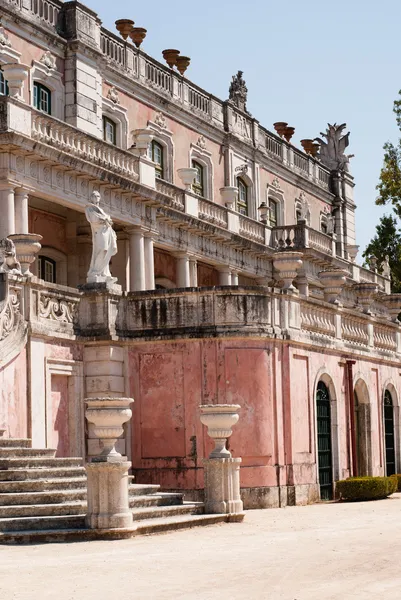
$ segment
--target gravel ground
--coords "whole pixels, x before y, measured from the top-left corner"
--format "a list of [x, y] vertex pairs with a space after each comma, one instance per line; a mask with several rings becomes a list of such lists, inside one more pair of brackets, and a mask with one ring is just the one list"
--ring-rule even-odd
[[401, 556], [401, 494], [383, 501], [348, 504], [325, 504], [248, 512], [243, 524], [226, 524], [118, 541], [0, 547], [0, 599], [15, 600], [127, 600], [150, 599], [287, 600], [365, 600], [386, 598], [401, 599], [401, 572], [397, 556]]

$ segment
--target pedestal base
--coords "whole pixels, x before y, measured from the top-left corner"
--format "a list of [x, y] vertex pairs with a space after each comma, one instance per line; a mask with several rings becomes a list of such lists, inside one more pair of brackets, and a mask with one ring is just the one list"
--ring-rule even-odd
[[242, 461], [240, 458], [227, 458], [225, 459], [204, 459], [204, 466], [205, 490], [205, 512], [209, 514], [234, 514], [243, 512], [243, 505], [240, 495], [240, 465]]
[[122, 462], [99, 462], [89, 463], [85, 466], [87, 474], [87, 489], [88, 505], [86, 519], [86, 523], [89, 528], [94, 529], [126, 528], [132, 527], [133, 523], [132, 513], [129, 508], [128, 483], [128, 471], [131, 466], [131, 462], [126, 461]]

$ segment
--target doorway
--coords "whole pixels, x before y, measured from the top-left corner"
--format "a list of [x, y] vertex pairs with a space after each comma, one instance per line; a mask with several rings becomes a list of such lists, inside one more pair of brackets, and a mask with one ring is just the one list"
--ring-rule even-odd
[[384, 397], [384, 422], [385, 444], [386, 475], [389, 476], [396, 473], [395, 443], [394, 422], [394, 408], [392, 396], [389, 390], [386, 390]]
[[333, 479], [332, 456], [331, 421], [331, 414], [330, 395], [327, 386], [321, 381], [317, 384], [316, 399], [317, 423], [318, 468], [321, 501], [322, 500], [331, 500], [333, 496]]

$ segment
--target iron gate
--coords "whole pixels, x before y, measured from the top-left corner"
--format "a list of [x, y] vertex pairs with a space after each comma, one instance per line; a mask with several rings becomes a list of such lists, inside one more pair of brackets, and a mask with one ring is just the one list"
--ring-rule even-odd
[[318, 382], [316, 397], [317, 421], [318, 466], [320, 490], [320, 496], [322, 500], [331, 500], [333, 496], [333, 482], [332, 459], [331, 428], [331, 416], [330, 397], [328, 389], [323, 382]]
[[395, 454], [395, 446], [394, 423], [394, 409], [391, 393], [386, 389], [384, 399], [384, 419], [385, 441], [386, 467], [386, 475], [389, 476], [396, 473]]

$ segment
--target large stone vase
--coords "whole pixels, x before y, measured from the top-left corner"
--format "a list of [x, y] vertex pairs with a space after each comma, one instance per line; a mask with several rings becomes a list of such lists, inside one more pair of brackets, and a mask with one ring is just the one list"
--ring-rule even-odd
[[383, 295], [380, 296], [380, 301], [387, 309], [389, 314], [392, 321], [399, 324], [399, 320], [398, 317], [401, 312], [401, 294], [397, 293], [393, 293], [395, 294]]
[[291, 251], [280, 251], [273, 254], [273, 265], [278, 273], [277, 279], [284, 281], [283, 288], [285, 290], [295, 290], [293, 283], [297, 275], [297, 271], [302, 267], [302, 253]]
[[35, 261], [37, 255], [41, 248], [40, 240], [42, 240], [42, 236], [38, 234], [26, 233], [9, 234], [8, 238], [12, 240], [15, 246], [17, 258], [21, 265], [21, 271], [23, 276], [32, 277], [30, 269], [31, 264]]
[[332, 268], [319, 272], [318, 276], [323, 285], [324, 297], [324, 301], [334, 304], [339, 304], [339, 297], [345, 284], [346, 280], [347, 272], [341, 269], [337, 268]]
[[96, 436], [100, 440], [101, 452], [97, 460], [111, 461], [116, 460], [122, 460], [122, 456], [115, 448], [116, 441], [123, 434], [123, 424], [130, 420], [132, 413], [130, 406], [133, 401], [133, 398], [117, 398], [100, 397], [96, 398], [88, 398], [85, 400], [87, 407], [85, 415], [88, 421], [94, 425], [93, 431]]
[[213, 439], [215, 446], [209, 457], [210, 459], [217, 458], [231, 458], [231, 453], [226, 447], [226, 441], [232, 434], [232, 427], [238, 422], [240, 405], [219, 404], [214, 405], [200, 405], [200, 418], [201, 422], [207, 427], [208, 435]]

